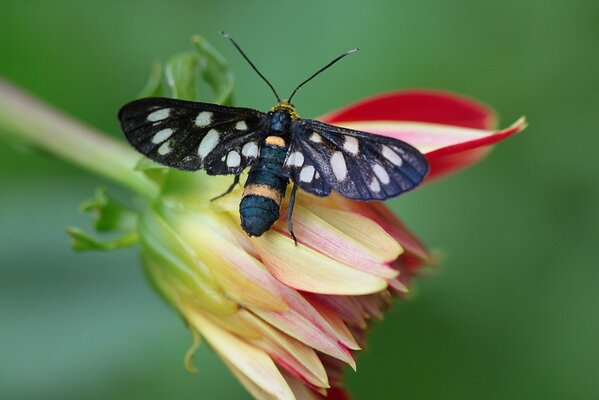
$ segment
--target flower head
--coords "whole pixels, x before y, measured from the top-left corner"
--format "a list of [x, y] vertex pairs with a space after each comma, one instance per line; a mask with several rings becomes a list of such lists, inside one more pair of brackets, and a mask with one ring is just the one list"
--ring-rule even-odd
[[[161, 196], [141, 217], [139, 231], [145, 268], [153, 283], [185, 319], [195, 337], [203, 337], [220, 356], [242, 383], [258, 399], [319, 398], [332, 390], [340, 394], [343, 367], [348, 365], [355, 369], [354, 352], [363, 348], [370, 320], [381, 319], [393, 296], [407, 293], [410, 279], [422, 265], [431, 263], [431, 255], [423, 244], [382, 203], [349, 201], [337, 195], [326, 198], [317, 198], [303, 193], [298, 196], [294, 218], [295, 231], [299, 245], [295, 247], [282, 218], [262, 237], [249, 237], [240, 229], [238, 208], [241, 188], [214, 202], [208, 201], [228, 187], [229, 180], [204, 175], [169, 171], [164, 178]], [[323, 117], [328, 122], [402, 139], [416, 146], [426, 154], [432, 166], [431, 178], [438, 177], [479, 160], [494, 143], [522, 129], [522, 120], [506, 130], [497, 132], [486, 129], [495, 120], [489, 110], [473, 101], [445, 93], [412, 91], [394, 93], [374, 98]], [[286, 199], [281, 210], [285, 215]]]
[[[137, 213], [124, 207], [101, 190], [83, 208], [97, 214], [96, 230], [125, 232], [121, 237], [103, 243], [76, 229], [69, 230], [76, 249], [112, 249], [140, 242], [144, 268], [153, 285], [186, 321], [195, 343], [185, 359], [190, 371], [192, 353], [202, 337], [214, 349], [244, 386], [258, 399], [288, 399], [349, 398], [342, 388], [343, 368], [348, 365], [355, 369], [354, 353], [364, 347], [367, 329], [372, 320], [381, 318], [395, 296], [408, 293], [410, 280], [422, 266], [433, 262], [428, 249], [382, 203], [350, 201], [334, 194], [322, 199], [299, 192], [294, 215], [294, 226], [299, 246], [295, 246], [281, 218], [263, 237], [248, 237], [240, 228], [238, 208], [240, 188], [213, 203], [209, 200], [226, 190], [230, 179], [161, 168], [144, 160], [133, 170], [134, 153], [23, 95], [9, 85], [0, 83], [0, 95], [0, 112], [18, 122], [8, 127], [33, 143], [132, 188], [149, 200]], [[323, 121], [407, 141], [426, 155], [431, 167], [428, 181], [479, 161], [495, 143], [526, 127], [523, 119], [504, 130], [493, 131], [495, 119], [490, 109], [464, 97], [431, 91], [405, 91], [375, 97], [324, 116]], [[230, 72], [221, 57], [203, 41], [196, 39], [198, 53], [176, 56], [166, 65], [164, 77], [158, 68], [143, 94], [196, 99], [194, 69], [199, 66], [217, 94], [217, 102], [230, 103], [232, 84]], [[101, 149], [108, 149], [119, 154], [119, 163], [112, 163]], [[287, 203], [285, 198], [281, 212], [283, 217]]]

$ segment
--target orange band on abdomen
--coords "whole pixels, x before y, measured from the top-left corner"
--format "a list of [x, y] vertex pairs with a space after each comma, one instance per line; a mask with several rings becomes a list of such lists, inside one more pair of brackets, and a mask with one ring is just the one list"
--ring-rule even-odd
[[285, 147], [286, 145], [285, 141], [282, 137], [276, 136], [268, 136], [266, 139], [266, 144], [272, 145], [280, 147]]
[[262, 184], [250, 184], [244, 188], [242, 198], [251, 195], [255, 195], [265, 197], [274, 200], [279, 206], [282, 199], [282, 194], [275, 189], [269, 186]]

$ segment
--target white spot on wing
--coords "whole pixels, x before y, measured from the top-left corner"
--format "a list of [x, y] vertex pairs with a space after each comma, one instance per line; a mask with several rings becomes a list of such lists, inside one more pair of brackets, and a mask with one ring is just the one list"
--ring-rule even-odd
[[287, 158], [286, 165], [287, 165], [291, 167], [295, 166], [296, 167], [300, 167], [303, 165], [304, 161], [304, 155], [299, 151], [295, 151], [290, 154], [288, 160]]
[[240, 164], [241, 160], [240, 156], [238, 152], [234, 150], [233, 150], [228, 153], [226, 161], [227, 165], [229, 168], [238, 167]]
[[211, 124], [212, 122], [213, 113], [208, 111], [201, 111], [197, 116], [195, 120], [195, 125], [198, 127], [205, 127]]
[[153, 112], [148, 115], [147, 118], [148, 121], [154, 122], [166, 119], [170, 114], [170, 109], [168, 108], [164, 108], [166, 109], [161, 109]]
[[322, 142], [322, 138], [318, 133], [314, 132], [313, 131], [310, 137], [310, 140], [315, 143], [320, 143]]
[[252, 158], [256, 158], [258, 155], [258, 147], [256, 143], [257, 142], [249, 142], [244, 145], [242, 149], [242, 153], [245, 157]]
[[377, 178], [373, 176], [372, 179], [372, 180], [369, 185], [369, 189], [373, 192], [376, 193], [380, 192], [381, 188], [381, 187]]
[[383, 184], [387, 184], [390, 182], [390, 178], [387, 172], [384, 167], [377, 163], [376, 163], [374, 164], [373, 165], [373, 170], [376, 176]]
[[341, 182], [345, 180], [347, 176], [347, 172], [348, 172], [346, 163], [343, 154], [339, 151], [335, 151], [332, 156], [330, 160], [331, 165], [334, 174], [337, 179], [337, 181]]
[[300, 177], [299, 178], [301, 182], [305, 182], [310, 183], [313, 179], [315, 173], [315, 169], [314, 167], [310, 165], [311, 166], [304, 166], [301, 171], [300, 173]]
[[151, 141], [155, 144], [161, 143], [168, 139], [172, 134], [173, 134], [174, 130], [170, 128], [166, 128], [159, 131], [154, 135]]
[[247, 125], [245, 121], [238, 121], [235, 126], [235, 129], [239, 130], [244, 131], [248, 129]]
[[345, 135], [345, 140], [343, 146], [343, 147], [346, 151], [355, 156], [357, 156], [359, 152], [359, 142], [357, 138], [350, 136]]
[[220, 135], [218, 131], [214, 129], [210, 129], [206, 135], [202, 140], [198, 148], [198, 155], [201, 159], [205, 157], [215, 148], [219, 141], [219, 135]]
[[390, 148], [386, 145], [382, 145], [382, 155], [388, 160], [392, 163], [397, 166], [402, 166], [403, 162], [402, 158]]
[[166, 155], [167, 154], [172, 150], [170, 146], [170, 141], [168, 141], [164, 143], [158, 148], [158, 154], [162, 156]]

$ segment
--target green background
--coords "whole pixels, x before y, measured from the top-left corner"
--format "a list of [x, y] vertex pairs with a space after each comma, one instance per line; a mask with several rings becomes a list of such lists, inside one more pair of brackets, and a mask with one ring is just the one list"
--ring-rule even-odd
[[[441, 250], [445, 259], [433, 277], [418, 280], [412, 301], [398, 303], [370, 336], [370, 347], [358, 356], [358, 373], [349, 372], [347, 382], [357, 399], [599, 399], [599, 265], [598, 258], [599, 198], [597, 150], [599, 146], [599, 3], [595, 0], [542, 0], [326, 1], [276, 2], [216, 1], [0, 1], [0, 74], [70, 113], [120, 138], [115, 112], [136, 94], [145, 82], [151, 61], [191, 48], [190, 35], [203, 34], [228, 58], [236, 74], [236, 104], [262, 109], [272, 106], [272, 94], [217, 31], [229, 30], [282, 94], [341, 51], [357, 46], [363, 49], [305, 87], [294, 100], [303, 116], [315, 116], [376, 93], [411, 87], [439, 88], [464, 93], [496, 107], [504, 127], [523, 114], [531, 121], [528, 130], [500, 145], [483, 164], [388, 203], [431, 247]], [[143, 278], [135, 249], [110, 253], [72, 254], [64, 226], [89, 226], [88, 218], [78, 214], [77, 207], [103, 181], [61, 161], [33, 153], [19, 152], [3, 141], [0, 146], [0, 399], [241, 399], [250, 398], [206, 345], [197, 354], [198, 375], [188, 375], [181, 360], [190, 343], [188, 332], [177, 316], [152, 291]]]

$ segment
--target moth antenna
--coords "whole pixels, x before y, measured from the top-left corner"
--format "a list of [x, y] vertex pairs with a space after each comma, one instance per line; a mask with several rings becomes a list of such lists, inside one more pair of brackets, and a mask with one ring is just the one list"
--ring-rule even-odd
[[250, 65], [259, 76], [265, 81], [272, 91], [277, 99], [278, 102], [282, 102], [280, 98], [273, 86], [261, 72], [257, 68], [242, 50], [233, 38], [227, 33], [223, 31], [219, 32], [226, 38], [231, 41], [231, 42], [240, 53], [243, 57]]
[[322, 72], [324, 71], [343, 58], [349, 55], [358, 51], [360, 49], [357, 48], [346, 51], [334, 59], [326, 65], [320, 69], [304, 81], [298, 85], [294, 91], [292, 93], [288, 100], [290, 103], [292, 98], [300, 88], [318, 75]]

